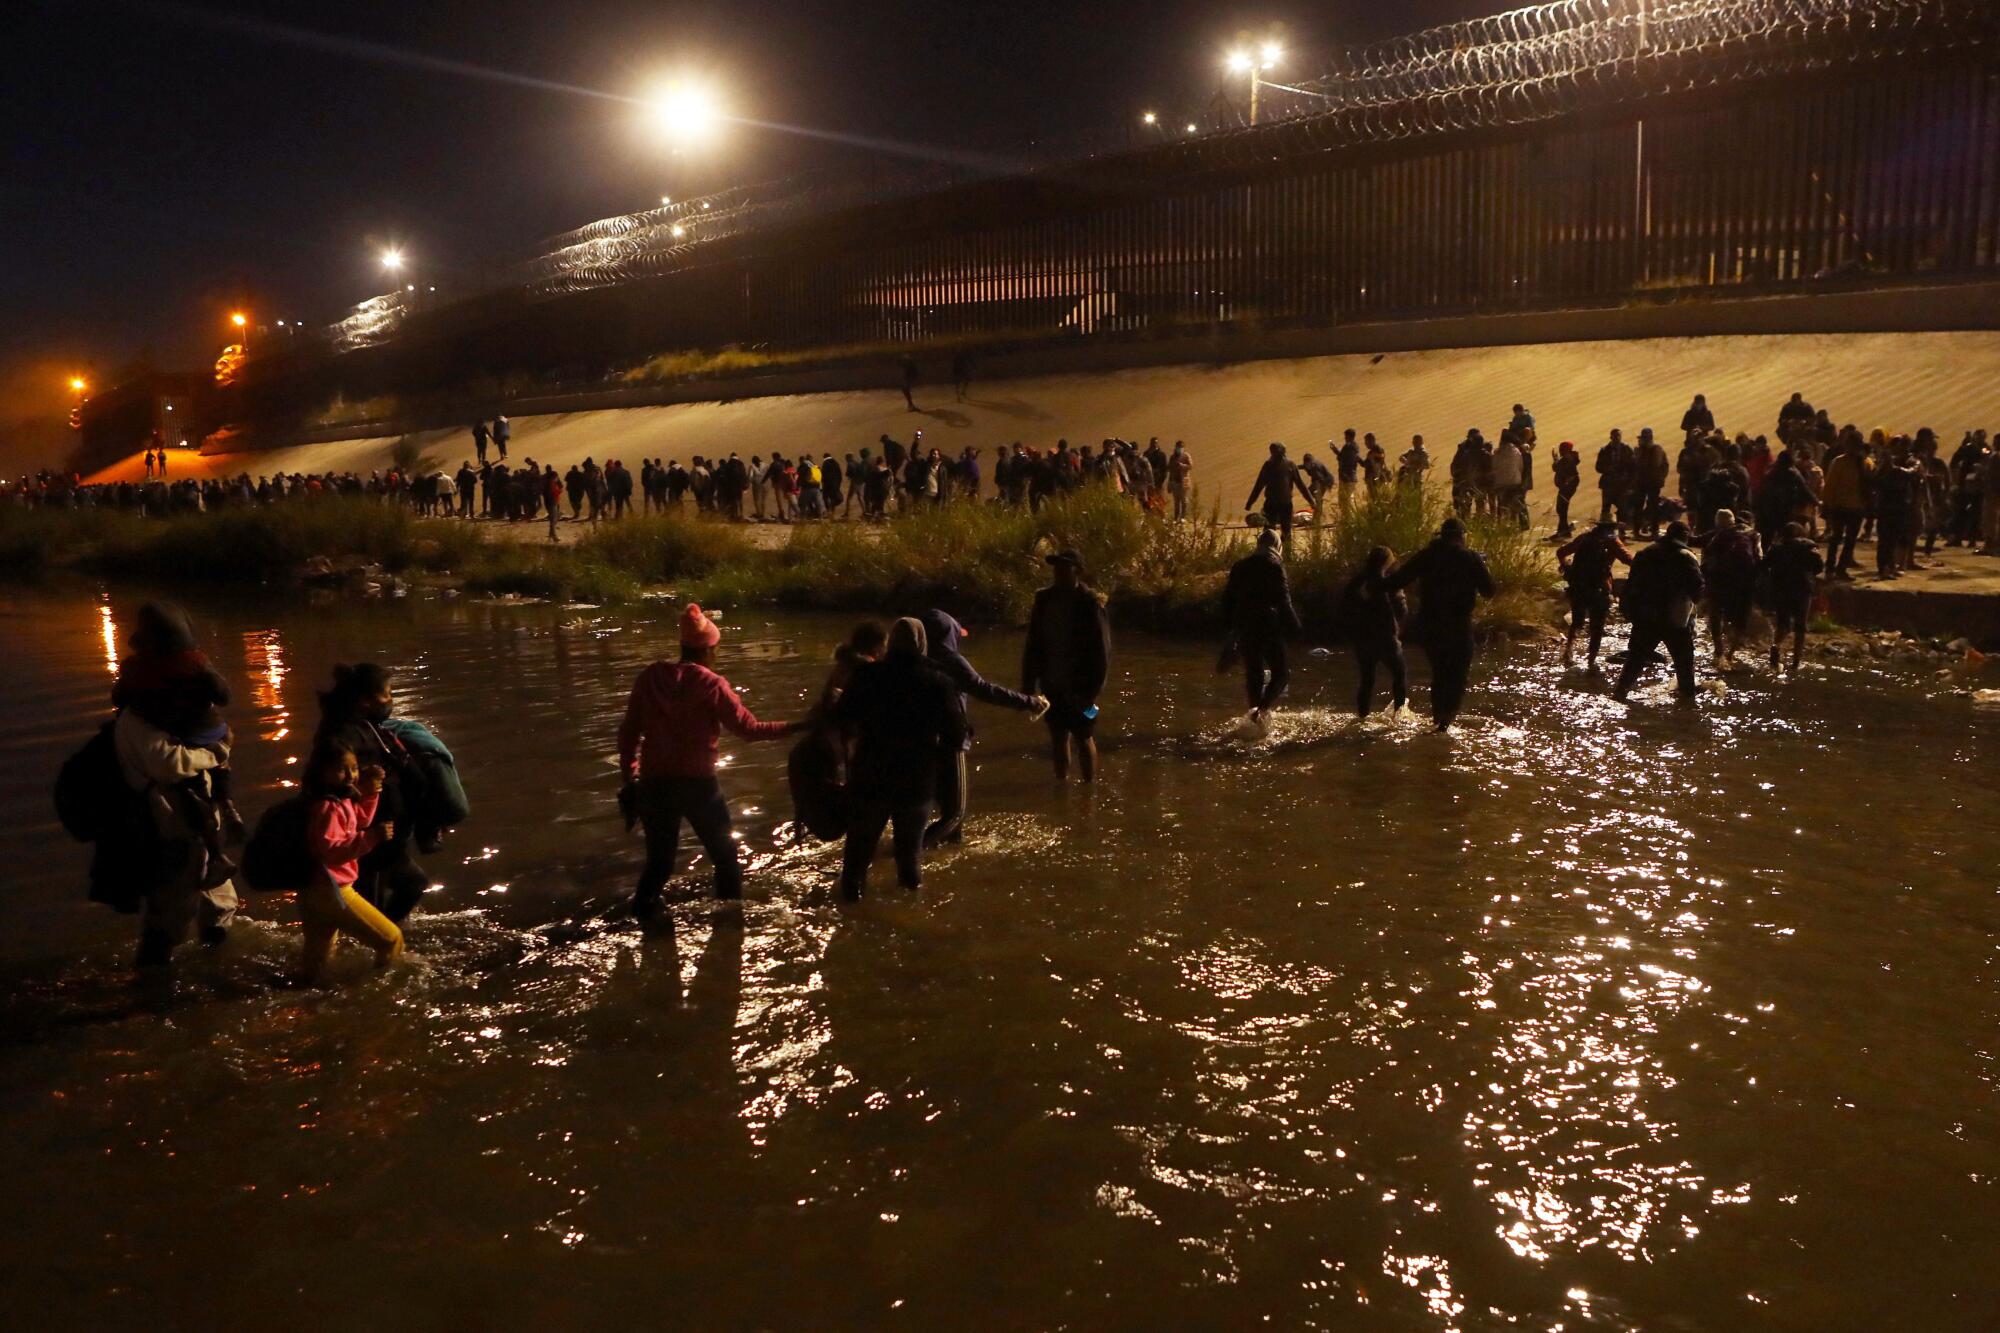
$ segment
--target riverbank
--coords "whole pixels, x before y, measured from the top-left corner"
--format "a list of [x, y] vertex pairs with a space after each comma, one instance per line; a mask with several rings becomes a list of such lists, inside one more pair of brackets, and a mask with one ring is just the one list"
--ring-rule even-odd
[[[805, 523], [781, 530], [678, 516], [629, 517], [552, 544], [529, 539], [543, 524], [507, 525], [416, 518], [407, 508], [366, 500], [316, 500], [155, 519], [91, 510], [0, 510], [0, 576], [25, 577], [65, 569], [103, 576], [211, 583], [330, 583], [390, 578], [447, 583], [470, 591], [602, 604], [627, 602], [664, 592], [713, 604], [892, 614], [942, 604], [970, 619], [1019, 624], [1046, 578], [1045, 555], [1075, 548], [1121, 622], [1170, 631], [1211, 633], [1217, 628], [1221, 584], [1229, 564], [1248, 548], [1249, 532], [1210, 520], [1177, 523], [1145, 514], [1113, 491], [1091, 487], [1032, 512], [994, 504], [963, 504], [905, 514], [886, 524]], [[1395, 488], [1298, 533], [1289, 564], [1294, 593], [1309, 636], [1331, 638], [1340, 591], [1370, 548], [1379, 544], [1406, 555], [1426, 543], [1450, 509], [1441, 494]], [[1482, 609], [1489, 628], [1546, 624], [1555, 566], [1546, 545], [1510, 527], [1474, 521], [1473, 544], [1486, 554], [1501, 594]]]

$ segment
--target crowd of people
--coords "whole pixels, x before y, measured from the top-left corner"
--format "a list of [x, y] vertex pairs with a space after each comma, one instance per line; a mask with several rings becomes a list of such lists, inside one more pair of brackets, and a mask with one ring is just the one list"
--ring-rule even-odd
[[[141, 608], [113, 687], [114, 718], [62, 769], [55, 803], [70, 830], [94, 842], [92, 897], [141, 915], [140, 967], [165, 967], [190, 934], [221, 944], [240, 903], [238, 885], [295, 895], [302, 924], [299, 977], [316, 981], [343, 934], [390, 962], [403, 950], [402, 924], [431, 882], [417, 860], [470, 812], [451, 752], [425, 726], [396, 716], [393, 677], [375, 664], [335, 668], [298, 793], [265, 812], [248, 838], [232, 792], [227, 686], [199, 651], [185, 615], [157, 602]], [[717, 669], [722, 629], [696, 604], [678, 618], [678, 656], [646, 666], [634, 684], [617, 738], [621, 811], [645, 836], [646, 856], [631, 905], [642, 921], [659, 919], [686, 824], [708, 855], [718, 897], [740, 896], [743, 873], [728, 800], [716, 774], [722, 732], [753, 741], [797, 736], [788, 764], [797, 838], [841, 840], [840, 896], [860, 900], [886, 832], [901, 886], [919, 889], [927, 850], [962, 840], [968, 806], [973, 704], [1023, 713], [1046, 725], [1055, 779], [1094, 782], [1101, 772], [1096, 733], [1113, 659], [1109, 614], [1074, 550], [1048, 555], [1050, 582], [1035, 597], [1024, 640], [1018, 689], [987, 680], [960, 651], [967, 629], [941, 607], [885, 625], [865, 622], [840, 646], [814, 706], [799, 720], [757, 719]], [[1473, 610], [1495, 587], [1461, 520], [1449, 518], [1428, 546], [1402, 561], [1375, 549], [1343, 593], [1341, 625], [1359, 666], [1358, 715], [1371, 712], [1377, 669], [1388, 668], [1394, 708], [1408, 706], [1404, 642], [1420, 645], [1431, 665], [1431, 711], [1438, 729], [1451, 727], [1462, 703], [1475, 651]], [[1241, 661], [1252, 719], [1264, 722], [1287, 688], [1286, 638], [1298, 630], [1279, 532], [1268, 528], [1230, 573], [1225, 594], [1225, 662]], [[1647, 626], [1635, 612], [1630, 678], [1644, 660]], [[1673, 531], [1654, 551], [1679, 551]]]
[[[239, 904], [236, 881], [295, 894], [303, 924], [299, 974], [318, 978], [341, 934], [392, 960], [403, 948], [400, 925], [431, 882], [416, 859], [470, 812], [450, 751], [426, 727], [395, 716], [391, 675], [373, 664], [336, 669], [298, 795], [267, 811], [249, 836], [232, 791], [226, 685], [199, 652], [185, 616], [157, 603], [141, 609], [113, 690], [114, 719], [63, 768], [56, 804], [70, 830], [95, 842], [92, 896], [141, 915], [140, 965], [163, 966], [190, 933], [220, 943]], [[743, 875], [727, 798], [715, 774], [721, 732], [753, 740], [798, 736], [788, 763], [798, 837], [842, 840], [840, 895], [859, 900], [886, 832], [901, 885], [919, 888], [925, 851], [964, 836], [974, 704], [1025, 713], [1047, 725], [1055, 777], [1097, 780], [1099, 707], [1111, 670], [1110, 616], [1073, 550], [1049, 555], [1050, 583], [1034, 598], [1017, 690], [985, 679], [959, 649], [967, 630], [944, 609], [857, 629], [839, 649], [814, 708], [797, 721], [758, 720], [715, 668], [722, 630], [694, 604], [680, 616], [678, 658], [649, 665], [635, 682], [618, 736], [622, 810], [647, 843], [632, 908], [641, 919], [658, 919], [686, 823], [711, 859], [717, 895], [740, 895]], [[1695, 696], [1695, 637], [1704, 613], [1719, 666], [1741, 649], [1756, 605], [1770, 613], [1774, 669], [1788, 641], [1796, 670], [1819, 576], [1838, 572], [1872, 519], [1885, 578], [1913, 560], [1918, 543], [1993, 535], [2000, 458], [1975, 432], [1939, 473], [1934, 439], [1832, 430], [1795, 397], [1780, 421], [1785, 449], [1774, 458], [1720, 439], [1699, 398], [1687, 416], [1679, 496], [1669, 497], [1651, 431], [1629, 450], [1615, 432], [1597, 456], [1606, 496], [1599, 518], [1580, 533], [1562, 521], [1557, 559], [1569, 589], [1568, 665], [1580, 637], [1594, 672], [1614, 601], [1632, 628], [1612, 695], [1624, 700], [1665, 649], [1680, 697]], [[1495, 583], [1456, 515], [1410, 556], [1375, 547], [1343, 588], [1333, 619], [1357, 666], [1356, 714], [1366, 718], [1385, 670], [1392, 709], [1408, 709], [1407, 645], [1419, 646], [1429, 664], [1432, 725], [1449, 730], [1462, 706], [1476, 650], [1473, 614]], [[1379, 444], [1348, 434], [1324, 473], [1273, 444], [1245, 509], [1263, 504], [1263, 531], [1227, 574], [1221, 670], [1241, 667], [1248, 724], [1261, 728], [1288, 688], [1287, 641], [1302, 629], [1285, 564], [1291, 520], [1362, 487], [1421, 483], [1428, 464], [1419, 439], [1391, 475]], [[998, 500], [1025, 504], [1094, 478], [1148, 503], [1191, 470], [1184, 454], [1109, 441], [1098, 451], [1002, 449]], [[886, 439], [863, 473], [862, 513], [977, 492], [977, 450], [955, 464]], [[1472, 433], [1458, 451], [1490, 460], [1454, 473], [1454, 494], [1465, 513], [1517, 513], [1535, 445], [1533, 421], [1520, 407], [1489, 456]], [[751, 465], [710, 468], [708, 502], [805, 517], [828, 503], [824, 469], [812, 502], [754, 455]], [[614, 460], [543, 496], [597, 514], [626, 512], [632, 474]], [[668, 468], [645, 461], [636, 487], [648, 505], [679, 502]], [[1563, 444], [1552, 472], [1574, 493], [1575, 449]], [[900, 488], [866, 480], [885, 473], [905, 478]], [[1655, 540], [1631, 550], [1625, 528]], [[1497, 465], [1512, 449], [1524, 466]]]
[[146, 449], [143, 480], [96, 483], [47, 470], [3, 488], [16, 503], [61, 508], [107, 508], [157, 517], [336, 495], [407, 504], [426, 517], [546, 523], [553, 540], [562, 521], [596, 523], [633, 514], [692, 513], [743, 522], [797, 523], [833, 519], [883, 520], [924, 507], [983, 500], [1032, 508], [1092, 481], [1108, 484], [1147, 510], [1186, 520], [1193, 495], [1193, 458], [1184, 445], [1104, 439], [1095, 453], [1060, 440], [1047, 450], [1018, 443], [998, 446], [989, 471], [981, 447], [965, 446], [954, 456], [925, 444], [921, 430], [908, 443], [889, 436], [840, 457], [731, 452], [726, 458], [645, 458], [635, 473], [624, 460], [586, 458], [562, 471], [528, 457], [509, 463], [502, 419], [474, 429], [475, 454], [451, 472], [432, 466], [335, 472], [168, 479], [166, 449]]
[[[916, 433], [908, 442], [887, 435], [853, 452], [677, 458], [643, 458], [635, 471], [623, 460], [586, 458], [563, 469], [528, 458], [509, 462], [511, 427], [505, 415], [472, 426], [473, 455], [451, 471], [436, 466], [201, 479], [170, 477], [168, 449], [148, 442], [142, 480], [87, 484], [78, 476], [45, 471], [3, 488], [14, 502], [55, 507], [105, 507], [157, 516], [332, 495], [360, 496], [407, 504], [426, 516], [547, 523], [552, 539], [563, 521], [593, 523], [640, 514], [692, 512], [734, 520], [796, 523], [839, 518], [879, 521], [927, 506], [985, 500], [1029, 508], [1094, 481], [1110, 486], [1147, 510], [1187, 519], [1194, 492], [1194, 460], [1186, 445], [1104, 438], [1096, 447], [999, 445], [989, 466], [979, 445], [948, 454]], [[1795, 392], [1777, 413], [1776, 436], [1725, 433], [1699, 393], [1683, 414], [1674, 453], [1646, 427], [1632, 443], [1616, 428], [1588, 461], [1599, 487], [1599, 521], [1615, 520], [1631, 537], [1657, 538], [1678, 517], [1700, 538], [1723, 510], [1755, 529], [1761, 547], [1772, 547], [1792, 521], [1827, 542], [1826, 564], [1835, 579], [1853, 575], [1856, 541], [1876, 537], [1876, 573], [1893, 580], [1943, 543], [2000, 556], [2000, 455], [1983, 430], [1970, 430], [1948, 457], [1928, 427], [1907, 435], [1842, 427]], [[1385, 485], [1426, 485], [1433, 463], [1421, 434], [1393, 462], [1374, 434], [1347, 429], [1322, 460], [1308, 451], [1296, 463], [1275, 443], [1244, 508], [1288, 539], [1296, 522], [1321, 519], [1330, 496], [1344, 508]], [[1459, 515], [1498, 517], [1528, 528], [1540, 444], [1533, 412], [1516, 403], [1496, 439], [1470, 428], [1448, 460], [1450, 494]], [[1552, 449], [1546, 469], [1555, 496], [1554, 542], [1568, 542], [1578, 531], [1571, 504], [1581, 488], [1586, 459], [1567, 439]]]

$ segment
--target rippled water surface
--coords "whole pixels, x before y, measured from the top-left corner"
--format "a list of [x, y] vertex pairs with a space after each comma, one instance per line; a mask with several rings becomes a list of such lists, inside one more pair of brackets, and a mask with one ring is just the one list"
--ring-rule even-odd
[[[1481, 663], [1462, 735], [1347, 721], [1345, 662], [1304, 662], [1289, 711], [1266, 743], [1228, 738], [1237, 687], [1212, 675], [1208, 648], [1123, 636], [1105, 719], [1107, 780], [1092, 794], [1050, 784], [1038, 727], [983, 711], [970, 836], [909, 900], [879, 865], [876, 896], [852, 910], [830, 900], [831, 850], [783, 848], [783, 745], [732, 745], [725, 776], [754, 865], [748, 902], [719, 912], [684, 875], [672, 939], [642, 938], [622, 907], [640, 853], [614, 814], [613, 733], [632, 674], [669, 643], [667, 615], [415, 600], [387, 605], [196, 600], [205, 645], [237, 688], [238, 766], [253, 814], [297, 771], [332, 662], [373, 657], [402, 672], [404, 712], [431, 722], [461, 756], [476, 814], [431, 864], [441, 882], [409, 929], [414, 960], [382, 976], [344, 955], [344, 986], [310, 993], [278, 984], [298, 939], [286, 902], [260, 898], [221, 954], [186, 957], [170, 995], [130, 986], [131, 922], [83, 901], [83, 852], [52, 825], [46, 785], [105, 703], [109, 647], [137, 599], [84, 591], [0, 594], [8, 689], [0, 705], [0, 1164], [0, 1290], [15, 1319], [97, 1324], [462, 1328], [575, 1326], [614, 1319], [685, 1327], [1990, 1329], [2000, 1325], [2000, 960], [2000, 725], [1905, 678], [1821, 667], [1789, 686], [1753, 670], [1690, 711], [1651, 694], [1629, 713], [1538, 647], [1493, 652]], [[790, 716], [817, 684], [840, 623], [733, 616], [722, 667], [763, 715]], [[973, 637], [974, 661], [1007, 679], [1019, 640], [1001, 631]]]

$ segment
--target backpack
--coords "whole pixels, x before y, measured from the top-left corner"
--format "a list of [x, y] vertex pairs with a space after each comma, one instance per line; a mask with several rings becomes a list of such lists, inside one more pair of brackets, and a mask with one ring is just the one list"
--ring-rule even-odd
[[104, 723], [84, 745], [61, 765], [53, 789], [54, 810], [63, 828], [75, 839], [89, 844], [120, 827], [126, 812], [134, 803], [134, 794], [124, 780], [113, 738], [115, 720]]
[[244, 850], [241, 865], [243, 882], [251, 889], [259, 892], [294, 891], [309, 885], [319, 868], [307, 849], [307, 831], [311, 797], [298, 793], [267, 809], [260, 817]]

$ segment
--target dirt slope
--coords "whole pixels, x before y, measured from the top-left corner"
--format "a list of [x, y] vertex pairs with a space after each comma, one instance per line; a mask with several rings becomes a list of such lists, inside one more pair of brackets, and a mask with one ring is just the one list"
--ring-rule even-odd
[[[993, 446], [1014, 441], [1092, 443], [1106, 436], [1188, 442], [1204, 497], [1221, 498], [1226, 512], [1240, 505], [1269, 440], [1283, 440], [1294, 455], [1320, 450], [1346, 426], [1377, 433], [1394, 459], [1414, 432], [1424, 434], [1440, 467], [1469, 425], [1495, 435], [1518, 400], [1534, 411], [1540, 434], [1537, 501], [1549, 503], [1545, 457], [1558, 439], [1573, 439], [1586, 456], [1585, 501], [1594, 493], [1587, 462], [1609, 428], [1652, 426], [1677, 449], [1679, 419], [1693, 393], [1704, 392], [1724, 429], [1774, 434], [1777, 407], [1796, 388], [1843, 423], [1905, 431], [1929, 424], [1950, 449], [1969, 426], [2000, 427], [2000, 332], [1726, 337], [1561, 344], [1314, 358], [974, 383], [966, 402], [954, 401], [949, 386], [919, 388], [919, 412], [907, 411], [898, 392], [848, 392], [578, 413], [516, 419], [512, 456], [564, 467], [587, 456], [624, 459], [761, 452], [852, 451], [888, 432], [904, 439], [921, 427], [927, 442], [953, 451], [976, 444], [990, 466]], [[385, 467], [392, 440], [375, 439], [173, 460], [177, 476]], [[453, 468], [472, 452], [466, 431], [419, 435], [438, 462]], [[93, 479], [138, 476], [136, 457]]]

